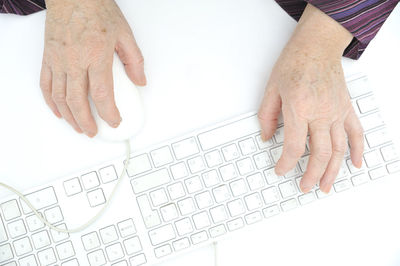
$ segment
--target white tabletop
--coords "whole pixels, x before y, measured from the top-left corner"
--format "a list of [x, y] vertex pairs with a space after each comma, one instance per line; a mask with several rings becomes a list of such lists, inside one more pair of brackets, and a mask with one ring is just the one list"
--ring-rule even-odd
[[[132, 27], [145, 59], [148, 86], [141, 88], [147, 117], [145, 128], [133, 142], [133, 148], [139, 149], [147, 146], [236, 115], [257, 109], [272, 66], [295, 26], [295, 22], [272, 1], [262, 0], [227, 0], [223, 1], [169, 0], [123, 1], [117, 1]], [[234, 236], [218, 243], [217, 254], [218, 265], [386, 265], [392, 266], [400, 265], [400, 220], [399, 203], [400, 173], [279, 216], [254, 228], [251, 234]], [[124, 144], [107, 143], [76, 134], [65, 122], [54, 117], [43, 101], [38, 84], [42, 56], [45, 12], [25, 17], [0, 15], [0, 116], [1, 120], [0, 141], [0, 180], [22, 190], [54, 179], [124, 154]], [[367, 73], [376, 91], [376, 96], [396, 144], [400, 143], [399, 105], [400, 23], [400, 7], [396, 8], [360, 61], [344, 60], [345, 74], [363, 71]], [[214, 251], [212, 247], [206, 247], [163, 263], [163, 265], [214, 265]], [[0, 191], [0, 196], [5, 195], [5, 191]]]

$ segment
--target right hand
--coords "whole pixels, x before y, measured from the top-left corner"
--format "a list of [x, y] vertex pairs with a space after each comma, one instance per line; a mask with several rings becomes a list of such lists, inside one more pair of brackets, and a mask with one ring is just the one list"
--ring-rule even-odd
[[79, 133], [83, 132], [91, 138], [97, 134], [97, 127], [89, 106], [88, 95], [92, 98], [99, 116], [114, 128], [120, 124], [121, 118], [114, 100], [112, 68], [114, 51], [116, 51], [124, 66], [128, 76], [136, 85], [143, 86], [147, 83], [144, 71], [144, 61], [140, 50], [137, 45], [129, 25], [114, 0], [72, 0], [68, 1], [46, 0], [47, 9], [44, 50], [40, 84], [45, 101], [57, 117], [62, 117]]

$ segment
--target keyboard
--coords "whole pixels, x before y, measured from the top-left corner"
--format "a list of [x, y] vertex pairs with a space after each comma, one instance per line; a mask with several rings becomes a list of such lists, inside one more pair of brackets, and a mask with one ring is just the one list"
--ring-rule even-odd
[[[107, 265], [121, 266], [150, 265], [210, 243], [259, 222], [266, 222], [271, 217], [381, 178], [400, 170], [400, 163], [379, 112], [371, 89], [365, 76], [360, 75], [350, 78], [347, 83], [353, 106], [364, 128], [365, 144], [363, 168], [354, 168], [347, 151], [339, 173], [329, 194], [322, 193], [317, 186], [304, 195], [299, 188], [299, 181], [306, 168], [309, 155], [308, 143], [302, 157], [294, 168], [284, 176], [277, 176], [274, 172], [274, 166], [282, 152], [284, 130], [281, 118], [274, 137], [266, 142], [261, 141], [259, 124], [255, 113], [242, 115], [132, 154], [126, 172], [116, 196], [100, 219], [82, 232], [71, 234], [57, 232], [47, 228], [17, 196], [0, 199], [0, 265], [12, 266], [57, 265], [67, 266], [86, 265], [94, 266]], [[56, 180], [48, 184], [28, 190], [23, 193], [50, 223], [64, 229], [72, 228], [93, 217], [107, 201], [118, 179], [118, 173], [123, 170], [125, 158], [119, 158]]]

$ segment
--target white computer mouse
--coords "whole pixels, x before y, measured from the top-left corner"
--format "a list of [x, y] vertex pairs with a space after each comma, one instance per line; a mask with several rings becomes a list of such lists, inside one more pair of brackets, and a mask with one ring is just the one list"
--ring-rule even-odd
[[90, 104], [98, 129], [98, 133], [95, 137], [108, 141], [122, 141], [130, 139], [139, 133], [143, 126], [144, 122], [144, 112], [140, 93], [138, 89], [127, 76], [123, 65], [118, 56], [114, 56], [113, 70], [114, 84], [114, 92], [116, 105], [119, 110], [122, 120], [120, 124], [117, 128], [112, 128], [99, 116], [91, 99], [90, 100]]

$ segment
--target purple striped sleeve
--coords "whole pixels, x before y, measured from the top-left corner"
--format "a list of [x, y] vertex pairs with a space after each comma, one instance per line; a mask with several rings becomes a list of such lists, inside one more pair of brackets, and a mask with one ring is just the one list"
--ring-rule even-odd
[[364, 51], [370, 42], [375, 36], [385, 21], [400, 0], [276, 0], [277, 3], [290, 15], [297, 20], [300, 18], [308, 2], [325, 13], [338, 22], [350, 32], [353, 34], [354, 38], [344, 52], [344, 56], [356, 59], [358, 59]]
[[28, 15], [39, 11], [45, 9], [45, 1], [43, 0], [0, 0], [0, 13], [10, 13], [20, 15]]

